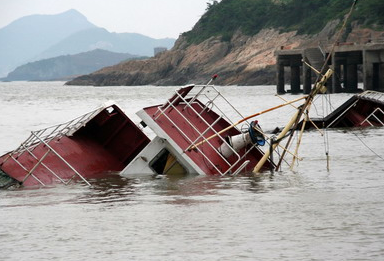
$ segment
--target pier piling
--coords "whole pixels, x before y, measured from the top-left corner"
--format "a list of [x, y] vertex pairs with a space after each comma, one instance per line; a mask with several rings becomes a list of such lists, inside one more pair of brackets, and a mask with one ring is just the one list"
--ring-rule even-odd
[[[363, 82], [364, 90], [384, 91], [384, 44], [374, 43], [361, 45], [357, 45], [349, 43], [337, 46], [329, 62], [329, 66], [333, 67], [334, 71], [333, 77], [328, 83], [328, 93], [353, 92], [351, 93], [359, 92], [358, 86], [359, 80]], [[308, 95], [315, 78], [311, 68], [306, 65], [303, 61], [304, 60], [317, 70], [319, 70], [325, 59], [327, 48], [287, 49], [282, 48], [275, 53], [277, 60], [277, 93], [282, 94], [287, 92], [296, 93], [302, 92]], [[290, 68], [290, 90], [285, 90], [285, 67]]]

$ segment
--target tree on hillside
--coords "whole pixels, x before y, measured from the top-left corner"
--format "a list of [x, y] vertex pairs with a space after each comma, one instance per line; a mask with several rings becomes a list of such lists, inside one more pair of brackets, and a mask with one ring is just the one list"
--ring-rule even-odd
[[[239, 30], [248, 35], [252, 35], [257, 34], [262, 28], [274, 28], [284, 31], [296, 31], [300, 34], [314, 34], [319, 32], [329, 21], [343, 18], [348, 11], [354, 0], [250, 0], [222, 0], [221, 2], [215, 1], [208, 2], [206, 12], [192, 30], [183, 34], [189, 42], [200, 42], [212, 36], [222, 36], [223, 41], [230, 40], [235, 31]], [[384, 0], [365, 0], [359, 2], [352, 18], [351, 22], [356, 21], [362, 25], [370, 27], [384, 27]]]

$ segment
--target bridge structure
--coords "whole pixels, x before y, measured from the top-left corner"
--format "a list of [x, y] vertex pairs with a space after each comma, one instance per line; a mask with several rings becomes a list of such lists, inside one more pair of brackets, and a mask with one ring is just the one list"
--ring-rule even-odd
[[[359, 80], [363, 82], [363, 86], [364, 90], [384, 91], [384, 43], [374, 43], [360, 44], [344, 43], [336, 46], [333, 54], [329, 60], [327, 66], [333, 68], [334, 72], [333, 76], [327, 84], [329, 93], [339, 93], [344, 92], [353, 93], [363, 91], [358, 88]], [[277, 71], [277, 93], [282, 94], [287, 92], [308, 94], [309, 93], [316, 74], [313, 69], [320, 71], [329, 53], [331, 48], [320, 44], [319, 46], [305, 49], [285, 49], [282, 47], [275, 52]], [[289, 77], [290, 81], [290, 89], [286, 90], [286, 73], [290, 73]]]

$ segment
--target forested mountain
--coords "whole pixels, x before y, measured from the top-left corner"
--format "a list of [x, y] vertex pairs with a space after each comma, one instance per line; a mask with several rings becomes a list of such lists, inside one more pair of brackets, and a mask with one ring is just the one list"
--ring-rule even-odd
[[[270, 28], [278, 29], [283, 32], [292, 31], [296, 31], [300, 34], [308, 34], [312, 35], [317, 33], [324, 28], [329, 21], [343, 18], [350, 8], [354, 0], [223, 0], [221, 1], [212, 1], [208, 4], [206, 12], [192, 30], [183, 34], [189, 42], [199, 43], [212, 36], [221, 36], [223, 40], [230, 40], [233, 34], [238, 30], [247, 35], [256, 35], [261, 29]], [[356, 10], [353, 14], [349, 23], [349, 26], [355, 22], [361, 25], [375, 29], [383, 30], [384, 24], [384, 0], [360, 0], [357, 5]]]

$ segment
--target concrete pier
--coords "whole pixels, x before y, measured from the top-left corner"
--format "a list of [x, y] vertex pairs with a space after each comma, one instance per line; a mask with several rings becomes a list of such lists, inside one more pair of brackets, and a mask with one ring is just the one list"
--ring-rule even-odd
[[[370, 44], [362, 45], [344, 44], [336, 47], [328, 65], [335, 70], [331, 80], [328, 84], [328, 92], [332, 93], [349, 92], [353, 93], [362, 91], [358, 89], [359, 75], [361, 69], [364, 86], [364, 90], [369, 90], [384, 91], [384, 44]], [[303, 62], [304, 60], [317, 70], [321, 70], [321, 66], [324, 62], [330, 48], [315, 48], [286, 50], [282, 49], [276, 52], [277, 60], [277, 93], [281, 94], [287, 92], [296, 93], [301, 92], [308, 94], [316, 77], [314, 71]], [[290, 71], [290, 90], [285, 90], [285, 75], [286, 71]], [[288, 70], [284, 69], [288, 66]], [[301, 83], [303, 88], [301, 89]]]
[[363, 65], [365, 69], [364, 72], [364, 85], [365, 89], [370, 90], [384, 91], [384, 78], [383, 80], [384, 74], [384, 49], [379, 46], [375, 45], [368, 49], [363, 50]]
[[302, 59], [301, 50], [287, 50], [281, 55], [277, 55], [277, 93], [281, 94], [286, 93], [285, 86], [285, 69], [286, 67], [290, 69], [290, 75], [291, 93], [301, 93], [300, 86], [300, 74], [301, 76], [300, 68], [302, 65]]
[[300, 93], [300, 66], [296, 66], [298, 65], [294, 66], [291, 66], [291, 92], [294, 94]]
[[[312, 85], [312, 69], [304, 63], [302, 68], [303, 72], [303, 93], [310, 93]], [[309, 62], [306, 58], [306, 62], [309, 63]]]

